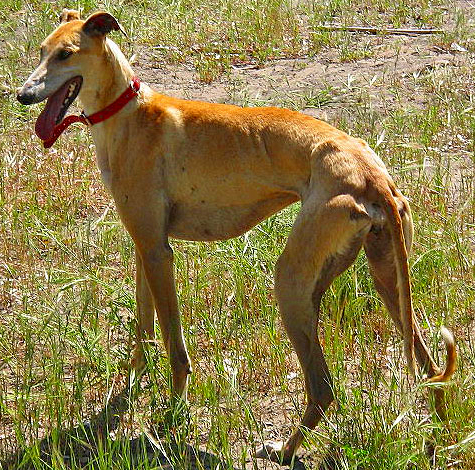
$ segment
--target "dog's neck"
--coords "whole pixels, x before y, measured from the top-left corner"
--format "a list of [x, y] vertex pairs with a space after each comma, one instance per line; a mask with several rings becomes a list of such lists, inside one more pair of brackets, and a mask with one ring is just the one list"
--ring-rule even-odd
[[129, 63], [119, 48], [114, 42], [107, 38], [104, 44], [104, 48], [103, 55], [98, 58], [100, 65], [93, 75], [86, 77], [79, 98], [83, 106], [86, 115], [92, 114], [104, 108], [118, 98], [126, 89], [129, 85], [134, 73]]

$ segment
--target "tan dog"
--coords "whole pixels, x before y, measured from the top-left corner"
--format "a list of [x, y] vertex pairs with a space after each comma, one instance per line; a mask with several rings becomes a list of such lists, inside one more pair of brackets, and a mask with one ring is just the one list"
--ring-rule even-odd
[[[160, 95], [143, 84], [118, 111], [90, 127], [97, 150], [97, 162], [104, 182], [114, 198], [120, 217], [135, 243], [137, 268], [137, 344], [132, 363], [138, 370], [144, 365], [141, 341], [154, 337], [154, 314], [156, 310], [173, 375], [173, 393], [183, 397], [191, 368], [182, 333], [173, 272], [173, 254], [168, 242], [169, 237], [190, 240], [222, 240], [237, 236], [288, 205], [300, 200], [302, 207], [276, 268], [275, 290], [284, 325], [296, 351], [305, 377], [308, 404], [300, 426], [283, 446], [265, 445], [257, 455], [288, 463], [303, 440], [302, 428], [313, 429], [333, 399], [331, 379], [316, 332], [321, 298], [333, 279], [349, 267], [364, 245], [377, 289], [404, 339], [405, 354], [410, 372], [415, 372], [415, 358], [432, 382], [447, 381], [454, 372], [456, 356], [453, 336], [443, 329], [448, 359], [445, 371], [440, 373], [425, 344], [413, 315], [407, 255], [411, 248], [413, 229], [409, 205], [394, 184], [382, 162], [363, 140], [351, 137], [326, 123], [296, 112], [274, 108], [249, 108], [182, 100]], [[134, 73], [116, 44], [105, 36], [109, 31], [122, 29], [109, 13], [98, 12], [82, 22], [76, 12], [68, 11], [62, 15], [63, 23], [41, 44], [41, 62], [19, 91], [18, 98], [24, 105], [49, 100], [36, 125], [37, 134], [45, 141], [50, 140], [72, 100], [78, 95], [89, 117], [117, 100], [129, 86]], [[437, 411], [443, 416], [443, 391], [436, 392]]]

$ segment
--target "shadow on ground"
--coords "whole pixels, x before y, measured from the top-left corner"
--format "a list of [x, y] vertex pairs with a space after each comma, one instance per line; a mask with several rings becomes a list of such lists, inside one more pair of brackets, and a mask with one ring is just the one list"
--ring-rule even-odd
[[[152, 433], [145, 433], [133, 439], [119, 437], [112, 441], [108, 434], [117, 429], [120, 422], [120, 417], [128, 409], [131, 399], [129, 387], [125, 387], [123, 390], [110, 399], [106, 407], [92, 417], [90, 421], [68, 430], [57, 431], [39, 441], [33, 443], [29, 446], [7, 456], [2, 454], [0, 462], [0, 470], [12, 470], [16, 469], [27, 470], [37, 469], [39, 464], [43, 468], [87, 467], [88, 469], [114, 467], [118, 465], [129, 469], [154, 467], [165, 470], [205, 470], [226, 469], [241, 470], [220, 459], [215, 455], [182, 442], [170, 442], [170, 439], [155, 439]], [[264, 460], [248, 462], [254, 469], [272, 469], [289, 468]], [[302, 460], [296, 458], [291, 466], [292, 470], [311, 470]], [[323, 466], [320, 470], [334, 469], [334, 466]]]
[[[98, 452], [100, 444], [91, 444], [85, 441], [84, 431], [76, 429], [64, 434], [60, 443], [56, 442], [52, 446], [50, 438], [43, 439], [39, 444], [40, 448], [39, 457], [38, 452], [30, 450], [38, 444], [34, 444], [30, 449], [21, 450], [0, 463], [0, 468], [4, 470], [23, 469], [37, 469], [39, 461], [43, 468], [67, 468], [73, 466], [77, 468], [85, 467], [89, 469], [100, 468], [113, 468], [117, 466], [131, 469], [156, 468], [166, 470], [188, 470], [203, 469], [210, 470], [226, 468], [225, 464], [216, 456], [207, 452], [196, 449], [189, 445], [185, 445], [179, 452], [181, 462], [174, 464], [175, 458], [155, 447], [145, 435], [129, 440], [118, 440], [111, 443], [110, 450]], [[35, 458], [31, 459], [31, 454], [37, 454]]]
[[[19, 468], [27, 470], [37, 468], [39, 464], [45, 468], [50, 468], [59, 464], [59, 468], [70, 467], [104, 468], [104, 464], [111, 467], [121, 463], [127, 468], [147, 468], [150, 464], [154, 467], [166, 470], [173, 470], [177, 468], [189, 470], [200, 469], [213, 470], [219, 468], [228, 468], [228, 465], [213, 454], [197, 449], [185, 443], [168, 442], [164, 444], [146, 433], [134, 439], [120, 438], [113, 441], [108, 438], [106, 443], [105, 436], [116, 429], [120, 421], [120, 416], [128, 409], [130, 398], [129, 391], [127, 387], [109, 401], [108, 405], [88, 422], [69, 430], [61, 431], [50, 435], [37, 442], [8, 456], [2, 456], [0, 463], [0, 470], [11, 470]], [[186, 461], [186, 467], [182, 466]]]

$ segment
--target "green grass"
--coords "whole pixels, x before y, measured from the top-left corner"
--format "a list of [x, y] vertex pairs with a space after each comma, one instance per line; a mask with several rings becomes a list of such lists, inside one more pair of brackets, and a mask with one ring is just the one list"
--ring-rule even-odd
[[[148, 348], [148, 374], [139, 382], [118, 429], [102, 440], [90, 435], [84, 425], [128, 380], [121, 363], [128, 359], [134, 338], [134, 250], [101, 183], [94, 161], [94, 147], [86, 130], [77, 128], [62, 136], [53, 150], [44, 151], [31, 131], [40, 106], [25, 108], [15, 101], [14, 92], [37, 62], [37, 44], [50, 31], [61, 6], [79, 6], [87, 13], [103, 7], [116, 13], [133, 40], [113, 36], [129, 54], [137, 43], [160, 54], [160, 60], [193, 64], [200, 79], [208, 82], [229, 71], [232, 64], [251, 62], [263, 67], [274, 58], [306, 55], [335, 50], [334, 61], [358, 60], [374, 53], [373, 45], [366, 37], [344, 33], [311, 33], [313, 26], [325, 22], [406, 26], [441, 27], [449, 14], [455, 26], [433, 42], [440, 47], [455, 40], [471, 50], [473, 38], [468, 28], [468, 13], [447, 2], [330, 1], [312, 4], [277, 1], [184, 1], [60, 4], [0, 0], [0, 74], [3, 82], [0, 95], [0, 277], [0, 460], [20, 448], [24, 450], [22, 468], [105, 468], [187, 468], [201, 450], [196, 468], [254, 468], [259, 464], [249, 456], [263, 439], [284, 439], [299, 421], [305, 403], [300, 369], [282, 327], [272, 293], [274, 267], [298, 209], [298, 204], [267, 220], [243, 237], [220, 243], [174, 242], [177, 284], [187, 344], [193, 364], [188, 406], [168, 407], [170, 373], [162, 344]], [[438, 327], [445, 323], [457, 336], [460, 361], [453, 383], [448, 385], [449, 427], [430, 420], [426, 405], [427, 388], [407, 378], [400, 341], [370, 279], [364, 256], [332, 285], [324, 299], [319, 333], [334, 380], [337, 403], [316, 430], [307, 434], [303, 462], [308, 467], [358, 469], [451, 468], [470, 469], [475, 467], [473, 419], [475, 412], [475, 263], [474, 259], [475, 189], [473, 66], [468, 60], [462, 66], [439, 68], [414, 75], [411, 83], [379, 77], [373, 86], [394, 98], [390, 106], [376, 107], [369, 86], [343, 77], [340, 89], [323, 83], [306, 91], [291, 88], [259, 101], [244, 93], [231, 96], [239, 105], [275, 104], [300, 109], [332, 110], [331, 122], [375, 146], [412, 205], [417, 233], [411, 262], [415, 309], [433, 354], [443, 363]], [[421, 105], [407, 105], [406, 95], [416, 91], [425, 97]], [[431, 463], [424, 450], [429, 443], [435, 444], [436, 464]], [[38, 440], [49, 437], [48, 458], [42, 453]], [[67, 440], [64, 431], [78, 427]]]

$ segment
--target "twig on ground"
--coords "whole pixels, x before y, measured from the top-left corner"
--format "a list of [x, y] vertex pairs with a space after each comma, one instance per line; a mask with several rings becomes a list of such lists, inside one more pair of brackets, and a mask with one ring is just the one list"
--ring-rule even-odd
[[[414, 35], [437, 34], [442, 34], [445, 32], [440, 29], [423, 29], [401, 28], [378, 27], [374, 26], [349, 26], [333, 24], [327, 25], [321, 25], [317, 26], [317, 30], [332, 31], [365, 32], [373, 34], [380, 34], [403, 35]], [[317, 31], [311, 31], [314, 33]]]

